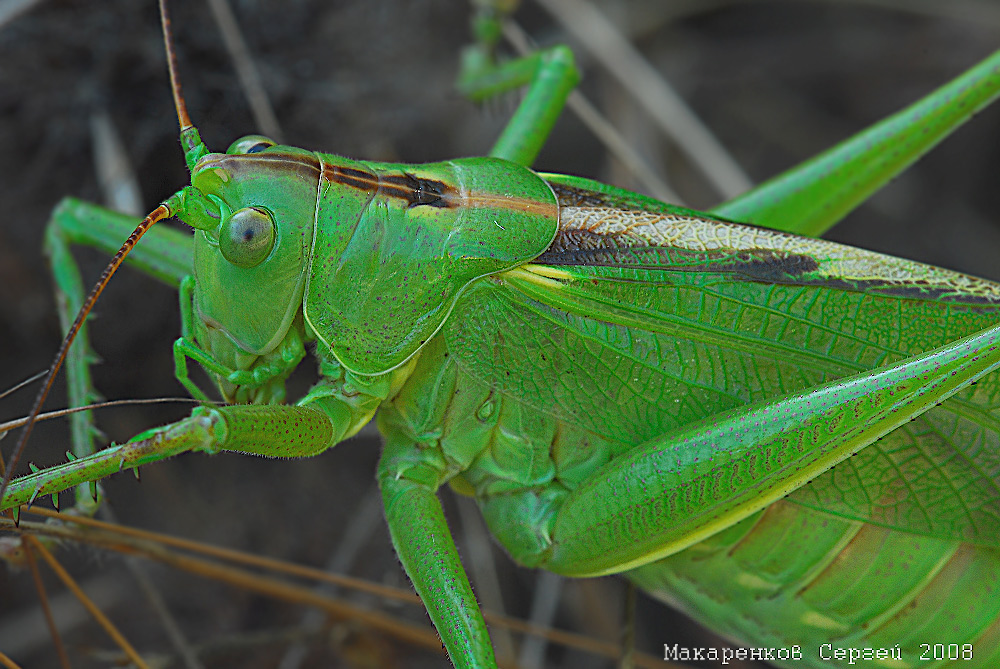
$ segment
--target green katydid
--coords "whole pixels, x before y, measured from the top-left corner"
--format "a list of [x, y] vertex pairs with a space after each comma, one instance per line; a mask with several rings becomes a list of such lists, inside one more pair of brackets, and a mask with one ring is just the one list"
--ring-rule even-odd
[[[580, 305], [590, 305], [596, 309], [603, 303], [603, 307], [606, 311], [607, 319], [612, 321], [611, 314], [611, 306], [613, 302], [628, 302], [620, 297], [611, 297], [605, 296], [595, 304], [591, 304], [593, 301], [593, 295], [585, 292], [574, 292], [558, 286], [563, 285], [567, 285], [568, 277], [565, 269], [540, 270], [527, 268], [529, 269], [512, 270], [505, 276], [507, 281], [512, 285], [517, 286], [519, 291], [525, 296], [527, 300], [534, 300], [544, 304], [544, 296], [547, 294], [561, 294], [557, 291], [564, 291], [568, 294], [572, 292], [572, 296], [567, 298], [559, 305], [565, 312], [574, 314], [578, 317], [583, 313], [592, 313]], [[415, 183], [417, 187], [410, 190], [418, 195], [416, 202], [417, 206], [424, 206], [434, 208], [436, 202], [440, 202], [440, 199], [434, 200], [435, 197], [440, 198], [447, 194], [442, 194], [439, 187], [434, 183], [427, 182], [435, 182], [443, 180], [430, 173], [425, 174], [417, 173], [414, 168], [401, 175], [397, 175], [397, 182], [402, 182], [404, 178], [409, 180], [404, 182], [409, 186]], [[487, 421], [491, 419], [495, 420], [497, 416], [507, 409], [503, 408], [501, 400], [494, 398], [490, 399], [491, 395], [487, 395], [479, 398], [480, 401], [476, 408], [475, 415], [482, 420]], [[605, 199], [611, 199], [620, 208], [631, 209], [632, 211], [645, 210], [649, 208], [658, 206], [640, 198], [634, 198], [630, 196], [608, 191], [605, 195]], [[735, 283], [742, 285], [739, 281], [755, 285], [761, 281], [761, 275], [759, 272], [763, 271], [765, 261], [773, 259], [771, 256], [766, 257], [761, 256], [759, 257], [751, 258], [753, 264], [758, 263], [749, 269], [743, 270], [744, 275]], [[679, 263], [678, 267], [683, 267], [685, 262], [690, 263], [706, 262], [704, 258], [700, 259], [696, 258], [697, 253], [695, 249], [684, 247], [679, 254], [684, 262]], [[563, 186], [563, 197], [575, 197], [572, 193], [572, 189], [587, 188], [597, 188], [584, 182], [570, 181]], [[726, 261], [715, 258], [710, 262], [716, 262], [720, 264], [713, 265], [713, 269], [724, 275], [728, 272], [734, 272], [740, 275], [740, 270], [730, 266], [726, 266]], [[790, 256], [800, 255], [804, 248], [807, 248], [810, 253], [815, 252], [815, 249], [823, 247], [793, 247], [787, 246], [781, 250]], [[481, 358], [477, 355], [474, 359], [467, 359], [455, 364], [464, 365], [461, 369], [475, 369], [477, 364], [481, 363]], [[883, 268], [886, 274], [879, 277], [884, 281], [890, 274], [907, 268], [903, 265], [896, 265], [890, 264]], [[990, 319], [989, 306], [984, 307], [975, 307], [972, 311], [979, 310], [986, 314], [982, 323], [983, 328], [990, 324]], [[790, 280], [789, 276], [782, 275], [777, 277], [779, 285], [796, 285], [795, 281]], [[500, 395], [504, 398], [510, 398], [514, 393], [510, 388], [500, 385], [501, 390]], [[513, 369], [517, 367], [517, 360], [508, 355], [505, 359], [508, 369]], [[452, 332], [454, 338], [465, 340], [469, 335], [460, 329]], [[496, 505], [501, 503], [495, 499], [492, 501], [493, 507], [492, 513], [501, 515], [506, 512], [503, 509], [497, 510]], [[593, 425], [588, 425], [586, 432], [593, 434], [600, 434], [602, 431]], [[575, 556], [569, 565], [567, 571], [572, 571], [575, 565], [581, 564], [581, 561]], [[892, 295], [892, 290], [887, 290], [885, 295], [881, 297], [887, 300], [895, 300], [895, 296]], [[268, 157], [265, 161], [270, 160], [277, 160], [269, 157], [274, 155], [274, 150], [269, 150], [262, 153], [261, 160], [266, 153]], [[427, 351], [434, 350], [431, 347], [420, 354], [422, 360], [426, 362], [429, 358]], [[365, 363], [360, 357], [353, 360], [354, 365], [360, 368]], [[563, 372], [573, 366], [566, 367], [566, 362], [553, 360], [552, 364], [557, 365], [564, 365]], [[599, 255], [601, 252], [608, 253], [608, 248], [600, 248], [594, 249], [590, 249], [591, 254], [596, 251]], [[328, 166], [333, 163], [326, 161], [319, 164], [321, 171], [325, 171]], [[406, 360], [402, 352], [397, 352], [395, 357], [404, 359], [396, 361], [404, 364]], [[600, 566], [586, 568], [589, 572], [598, 571], [605, 568]], [[521, 374], [523, 378], [527, 378], [528, 372], [522, 368], [517, 373]], [[226, 170], [225, 165], [230, 163], [224, 163], [222, 167], [218, 166], [211, 168], [214, 170]], [[686, 269], [678, 269], [678, 273], [690, 275], [690, 271]], [[573, 405], [571, 403], [568, 410], [563, 406], [563, 411], [567, 411], [572, 415], [576, 415], [571, 410]], [[561, 351], [565, 352], [570, 347], [557, 347], [557, 354]], [[571, 363], [574, 355], [579, 356], [584, 355], [578, 351], [576, 354], [568, 355]], [[989, 284], [982, 284], [984, 290], [989, 294]], [[581, 201], [584, 205], [582, 209], [592, 208], [585, 201]], [[341, 350], [340, 355], [347, 358], [350, 354]], [[204, 178], [209, 179], [212, 175], [210, 169]], [[734, 263], [736, 259], [743, 261], [747, 258], [737, 258], [728, 260]], [[609, 333], [605, 332], [602, 336], [608, 341]], [[357, 173], [352, 173], [356, 176], [354, 185], [358, 185]], [[596, 336], [592, 331], [586, 334], [590, 337]], [[348, 172], [342, 168], [339, 172], [342, 175]], [[464, 303], [460, 300], [456, 308], [461, 307]], [[874, 310], [877, 312], [868, 318], [876, 318], [878, 310]], [[348, 169], [359, 169], [355, 166], [348, 166]], [[636, 319], [640, 317], [633, 314], [630, 318]], [[689, 532], [685, 529], [685, 537], [690, 536]], [[471, 297], [476, 297], [474, 292], [465, 298]], [[682, 218], [687, 215], [683, 212], [679, 212]], [[632, 293], [630, 299], [634, 299], [636, 293]], [[813, 378], [809, 382], [814, 382], [820, 379]], [[345, 181], [346, 177], [340, 176], [341, 181]], [[717, 615], [721, 620], [724, 616], [720, 614]], [[830, 372], [830, 377], [838, 375]], [[437, 338], [438, 344], [440, 346], [441, 339]], [[491, 197], [486, 200], [495, 200], [496, 198]], [[470, 318], [463, 322], [472, 322]], [[628, 277], [634, 282], [636, 278]], [[785, 270], [787, 275], [789, 273], [786, 266]], [[800, 281], [800, 283], [808, 283], [808, 281]], [[524, 174], [515, 170], [514, 173]], [[596, 286], [599, 280], [594, 280]], [[388, 421], [393, 419], [391, 418], [383, 419]], [[288, 160], [286, 157], [279, 160]], [[573, 402], [578, 400], [571, 400], [565, 400]], [[396, 422], [400, 420], [397, 415]], [[463, 477], [468, 479], [468, 474]], [[204, 188], [210, 188], [206, 184]], [[558, 264], [554, 261], [550, 260], [554, 264]], [[489, 309], [483, 309], [485, 313]], [[698, 526], [704, 526], [700, 522]], [[594, 229], [600, 231], [599, 227]], [[480, 296], [478, 299], [485, 299]], [[475, 376], [478, 373], [472, 372]], [[619, 276], [619, 281], [623, 278]], [[408, 544], [403, 544], [404, 548]], [[588, 283], [585, 281], [580, 284]], [[995, 317], [991, 320], [996, 321]], [[440, 206], [436, 208], [445, 208]], [[995, 316], [995, 310], [992, 315]], [[466, 484], [464, 488], [468, 489]], [[784, 492], [783, 489], [778, 492]], [[456, 348], [455, 351], [461, 350]], [[334, 347], [334, 351], [338, 350]], [[481, 370], [478, 374], [482, 374]], [[556, 414], [560, 414], [557, 410]], [[496, 227], [503, 227], [499, 225]], [[447, 329], [445, 333], [447, 336]], [[467, 484], [471, 482], [466, 481]]]

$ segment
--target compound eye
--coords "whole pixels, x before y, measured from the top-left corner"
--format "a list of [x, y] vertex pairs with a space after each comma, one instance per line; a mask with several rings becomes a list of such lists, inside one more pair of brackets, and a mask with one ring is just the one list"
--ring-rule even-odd
[[276, 145], [276, 142], [264, 136], [258, 135], [249, 135], [238, 139], [230, 145], [226, 153], [232, 155], [240, 155], [258, 153]]
[[226, 260], [235, 265], [244, 268], [255, 267], [268, 257], [274, 245], [276, 234], [275, 224], [272, 215], [266, 209], [255, 207], [247, 207], [234, 212], [222, 226], [219, 238], [219, 248]]

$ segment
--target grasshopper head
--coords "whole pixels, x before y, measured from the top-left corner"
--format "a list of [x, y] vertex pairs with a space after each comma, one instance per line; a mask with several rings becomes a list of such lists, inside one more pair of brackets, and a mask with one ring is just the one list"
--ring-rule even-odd
[[282, 399], [284, 379], [299, 359], [291, 360], [288, 350], [301, 348], [302, 335], [301, 304], [313, 234], [319, 168], [313, 153], [290, 147], [276, 146], [268, 139], [253, 135], [236, 141], [225, 154], [207, 153], [193, 166], [189, 203], [177, 215], [195, 229], [193, 324], [195, 341], [222, 365], [235, 370], [255, 372], [258, 381], [241, 387], [220, 379], [223, 394], [231, 401], [273, 402]]

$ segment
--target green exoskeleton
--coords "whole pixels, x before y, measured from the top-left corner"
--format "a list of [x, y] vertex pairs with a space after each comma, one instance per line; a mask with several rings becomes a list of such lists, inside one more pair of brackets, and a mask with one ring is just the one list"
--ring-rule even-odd
[[[291, 457], [319, 454], [349, 437], [375, 416], [386, 441], [377, 473], [393, 543], [457, 667], [493, 666], [492, 647], [435, 493], [443, 484], [475, 497], [493, 534], [519, 563], [573, 576], [621, 573], [735, 640], [801, 666], [840, 666], [839, 651], [869, 648], [884, 655], [880, 666], [936, 666], [920, 662], [923, 643], [953, 645], [965, 666], [994, 666], [999, 653], [993, 630], [1000, 619], [995, 482], [1000, 354], [1000, 285], [946, 270], [774, 230], [823, 229], [997, 94], [997, 54], [942, 91], [839, 150], [704, 215], [580, 177], [534, 173], [528, 168], [576, 75], [568, 52], [556, 48], [506, 70], [468, 65], [466, 91], [497, 75], [512, 86], [527, 72], [538, 77], [539, 106], [525, 105], [491, 156], [417, 165], [359, 161], [282, 145], [254, 135], [234, 142], [226, 153], [209, 152], [192, 126], [181, 131], [192, 183], [167, 200], [166, 208], [196, 230], [193, 242], [152, 229], [136, 250], [151, 263], [188, 256], [181, 288], [182, 337], [175, 343], [178, 377], [194, 397], [205, 397], [186, 372], [192, 359], [213, 374], [231, 407], [200, 407], [188, 418], [89, 457], [12, 482], [2, 507], [188, 450], [230, 450]], [[283, 405], [285, 379], [305, 358], [314, 349], [323, 378], [305, 395]], [[68, 204], [58, 221], [116, 220], [83, 204]]]

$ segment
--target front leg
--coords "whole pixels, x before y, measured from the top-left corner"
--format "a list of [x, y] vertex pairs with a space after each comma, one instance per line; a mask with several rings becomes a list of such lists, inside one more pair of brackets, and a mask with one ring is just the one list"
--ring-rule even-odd
[[0, 511], [33, 502], [37, 497], [59, 492], [89, 481], [96, 481], [119, 472], [166, 459], [185, 452], [200, 451], [212, 454], [222, 451], [232, 451], [272, 457], [307, 457], [319, 454], [342, 440], [362, 418], [355, 415], [355, 408], [328, 395], [313, 400], [306, 406], [268, 405], [239, 405], [196, 408], [189, 417], [166, 426], [143, 432], [124, 444], [112, 446], [93, 454], [13, 480], [0, 504]]
[[[111, 256], [135, 227], [138, 219], [72, 198], [65, 198], [54, 210], [46, 227], [45, 248], [56, 290], [56, 302], [62, 328], [65, 334], [82, 304], [87, 293], [76, 262], [71, 251], [72, 246], [85, 246], [97, 249]], [[128, 264], [166, 283], [177, 285], [182, 277], [191, 271], [191, 237], [185, 233], [162, 226], [155, 226], [127, 259]], [[86, 324], [80, 328], [64, 364], [70, 406], [85, 406], [101, 399], [91, 383], [90, 365], [95, 358], [89, 347]], [[94, 437], [97, 433], [90, 410], [70, 415], [72, 451], [76, 457], [85, 457], [95, 451]], [[95, 510], [92, 502], [96, 497], [96, 486], [77, 490], [76, 507], [89, 515]]]

